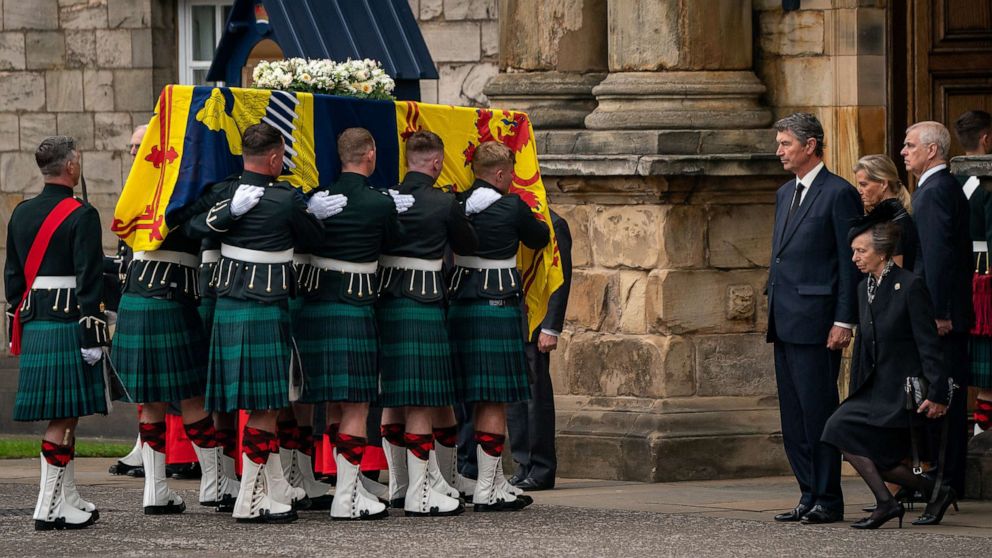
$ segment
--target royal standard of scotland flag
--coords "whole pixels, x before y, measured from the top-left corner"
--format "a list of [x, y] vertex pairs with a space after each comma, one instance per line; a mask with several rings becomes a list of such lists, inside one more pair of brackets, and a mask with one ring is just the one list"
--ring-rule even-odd
[[549, 297], [564, 281], [538, 163], [532, 125], [523, 112], [435, 105], [405, 101], [383, 101], [273, 90], [168, 85], [163, 89], [115, 211], [111, 229], [135, 250], [154, 250], [168, 234], [164, 215], [194, 201], [208, 186], [242, 170], [240, 136], [247, 127], [263, 121], [281, 130], [287, 143], [282, 178], [305, 192], [334, 183], [340, 171], [335, 138], [349, 127], [365, 127], [375, 136], [377, 147], [377, 168], [369, 180], [378, 187], [393, 187], [405, 172], [405, 138], [421, 128], [438, 134], [445, 143], [445, 162], [438, 184], [458, 192], [469, 188], [474, 179], [470, 165], [475, 148], [484, 141], [499, 141], [515, 151], [516, 163], [511, 191], [528, 203], [537, 218], [549, 224], [553, 240], [541, 252], [519, 246], [517, 264], [522, 274], [531, 333], [536, 330], [545, 315]]

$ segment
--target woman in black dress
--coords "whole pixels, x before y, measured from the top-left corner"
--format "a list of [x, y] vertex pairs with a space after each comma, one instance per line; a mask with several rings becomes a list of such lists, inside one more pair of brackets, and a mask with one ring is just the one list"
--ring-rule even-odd
[[[876, 509], [870, 516], [852, 524], [856, 528], [876, 528], [897, 517], [901, 526], [904, 509], [885, 486], [886, 481], [928, 494], [932, 489], [932, 481], [917, 475], [902, 461], [911, 455], [911, 426], [915, 414], [924, 414], [929, 418], [942, 417], [946, 412], [948, 388], [931, 302], [923, 281], [914, 274], [893, 264], [892, 257], [898, 241], [899, 226], [890, 222], [884, 212], [874, 211], [854, 225], [850, 233], [854, 262], [867, 276], [859, 285], [859, 335], [861, 340], [853, 356], [854, 366], [860, 368], [862, 381], [827, 422], [822, 440], [838, 448], [866, 482], [876, 499]], [[922, 376], [931, 383], [927, 399], [913, 412], [906, 409], [905, 380], [908, 376]], [[941, 495], [941, 514], [954, 499], [954, 493], [944, 490]]]

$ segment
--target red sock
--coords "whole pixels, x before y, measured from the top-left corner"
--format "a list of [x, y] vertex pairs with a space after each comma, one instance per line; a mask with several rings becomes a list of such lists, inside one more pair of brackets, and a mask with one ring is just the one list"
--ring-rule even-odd
[[286, 449], [295, 450], [299, 450], [300, 448], [298, 442], [299, 436], [297, 423], [295, 419], [287, 421], [281, 421], [277, 423], [277, 431], [280, 446]]
[[475, 431], [474, 438], [478, 445], [489, 455], [495, 457], [500, 457], [503, 451], [505, 440], [505, 435], [490, 433], [479, 431]]
[[72, 452], [72, 447], [68, 445], [59, 445], [42, 439], [42, 453], [47, 463], [56, 467], [65, 467], [70, 463]]
[[457, 426], [448, 426], [450, 427], [434, 428], [433, 433], [436, 442], [447, 447], [455, 447], [457, 443]]
[[390, 443], [395, 446], [404, 447], [405, 443], [404, 432], [405, 434], [405, 424], [400, 423], [382, 424], [381, 427], [381, 436]]
[[424, 434], [404, 433], [404, 441], [406, 448], [412, 452], [417, 459], [424, 460], [428, 460], [430, 451], [433, 449], [434, 443], [433, 434]]
[[155, 452], [165, 453], [165, 441], [166, 423], [164, 421], [152, 423], [139, 423], [139, 433], [142, 443], [148, 444]]
[[275, 434], [254, 428], [245, 425], [242, 445], [244, 454], [253, 462], [259, 464], [264, 464], [267, 460], [270, 453], [278, 451], [278, 440]]
[[220, 429], [216, 431], [216, 440], [222, 445], [224, 454], [234, 460], [237, 456], [237, 444], [236, 429]]
[[340, 432], [336, 443], [338, 454], [344, 457], [350, 463], [356, 466], [360, 465], [364, 452], [365, 447], [367, 444], [367, 438], [363, 437], [351, 436]]
[[184, 428], [188, 438], [192, 443], [201, 448], [205, 448], [209, 449], [218, 447], [217, 431], [215, 428], [212, 417], [208, 416], [192, 424], [184, 424]]

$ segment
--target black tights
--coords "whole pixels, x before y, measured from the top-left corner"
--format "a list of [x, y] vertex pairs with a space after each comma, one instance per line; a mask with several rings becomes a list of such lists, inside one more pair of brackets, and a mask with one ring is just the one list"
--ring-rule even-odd
[[881, 472], [870, 458], [845, 452], [844, 457], [855, 469], [866, 483], [876, 499], [876, 511], [872, 514], [881, 516], [897, 504], [885, 483], [890, 482], [914, 490], [925, 489], [924, 482], [921, 477], [913, 473], [910, 467], [904, 464], [900, 464], [893, 468]]

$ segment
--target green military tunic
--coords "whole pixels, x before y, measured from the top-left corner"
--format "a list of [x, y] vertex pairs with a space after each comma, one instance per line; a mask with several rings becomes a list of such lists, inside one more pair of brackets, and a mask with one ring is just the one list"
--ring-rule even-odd
[[454, 195], [434, 188], [434, 179], [424, 173], [409, 172], [398, 189], [403, 194], [413, 195], [415, 202], [414, 206], [398, 217], [405, 233], [385, 247], [380, 274], [380, 299], [376, 308], [381, 342], [381, 387], [380, 404], [385, 407], [412, 406], [434, 407], [452, 405], [455, 401], [455, 389], [450, 346], [444, 311], [445, 287], [439, 264], [427, 270], [427, 262], [440, 262], [448, 246], [461, 253], [472, 254], [478, 243], [475, 232]]
[[313, 403], [328, 401], [371, 402], [378, 396], [378, 347], [374, 308], [376, 297], [374, 285], [376, 267], [383, 244], [399, 236], [397, 214], [393, 200], [386, 192], [373, 188], [363, 175], [346, 172], [327, 191], [331, 194], [342, 194], [348, 198], [348, 204], [341, 213], [325, 219], [326, 242], [312, 248], [306, 300], [299, 316], [297, 342], [300, 350], [305, 380], [302, 402]]
[[[545, 247], [551, 238], [548, 224], [536, 218], [528, 205], [517, 195], [503, 195], [500, 199], [471, 218], [480, 242], [474, 256], [480, 260], [472, 266], [457, 258], [468, 254], [456, 252], [456, 267], [451, 280], [451, 301], [448, 313], [449, 329], [452, 341], [459, 397], [465, 402], [515, 402], [529, 399], [530, 395], [524, 346], [526, 334], [521, 312], [522, 281], [514, 260], [520, 243], [535, 250]], [[466, 199], [478, 188], [496, 188], [481, 180], [476, 180], [472, 188], [461, 195]]]
[[44, 221], [57, 204], [72, 196], [72, 189], [58, 184], [46, 184], [39, 195], [18, 205], [12, 213], [8, 226], [5, 277], [8, 323], [12, 325], [14, 310], [21, 304], [22, 337], [18, 391], [16, 396], [13, 417], [17, 421], [52, 420], [108, 412], [102, 363], [90, 367], [83, 360], [80, 349], [107, 345], [108, 335], [102, 301], [103, 281], [102, 231], [97, 210], [86, 202], [74, 210], [54, 232], [38, 270], [38, 278], [60, 278], [65, 285], [75, 283], [74, 287], [40, 288], [41, 282], [37, 279], [27, 298], [21, 302], [27, 288], [24, 266], [31, 247]]

